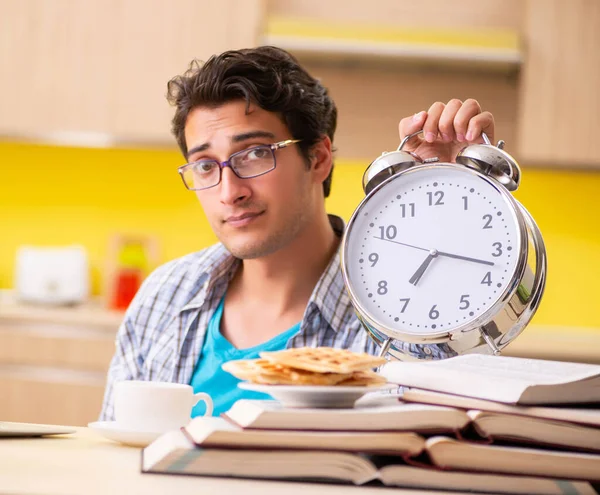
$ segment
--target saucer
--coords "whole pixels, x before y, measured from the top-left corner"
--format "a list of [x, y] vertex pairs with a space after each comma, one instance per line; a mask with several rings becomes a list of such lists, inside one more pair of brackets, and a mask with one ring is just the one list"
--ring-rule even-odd
[[136, 447], [145, 447], [165, 432], [153, 432], [129, 429], [118, 426], [115, 421], [101, 421], [99, 422], [93, 422], [88, 424], [88, 428], [106, 438], [124, 445]]
[[376, 386], [320, 386], [298, 385], [270, 385], [256, 384], [248, 382], [239, 382], [238, 387], [248, 390], [265, 393], [270, 395], [281, 403], [284, 407], [297, 408], [353, 408], [356, 401], [363, 396], [369, 393], [397, 388], [397, 385], [391, 384], [387, 384]]

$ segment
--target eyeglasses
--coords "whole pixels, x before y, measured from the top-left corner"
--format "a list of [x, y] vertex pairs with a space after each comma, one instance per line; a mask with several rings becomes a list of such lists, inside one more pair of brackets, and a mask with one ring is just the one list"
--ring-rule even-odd
[[214, 160], [202, 160], [186, 164], [177, 169], [187, 189], [196, 191], [214, 187], [220, 183], [222, 175], [222, 169], [229, 166], [236, 176], [243, 179], [253, 178], [268, 173], [276, 168], [276, 162], [275, 151], [301, 141], [297, 139], [291, 139], [268, 145], [258, 145], [232, 154], [227, 161], [221, 162]]

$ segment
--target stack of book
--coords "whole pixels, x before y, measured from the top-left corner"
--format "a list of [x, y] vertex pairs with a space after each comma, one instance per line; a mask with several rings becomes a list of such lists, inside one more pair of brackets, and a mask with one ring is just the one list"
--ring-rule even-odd
[[385, 364], [381, 371], [388, 381], [403, 386], [401, 398], [375, 393], [360, 400], [351, 409], [316, 409], [286, 408], [274, 401], [239, 401], [220, 418], [197, 418], [180, 430], [166, 433], [142, 451], [142, 471], [250, 478], [319, 481], [465, 491], [530, 494], [600, 494], [600, 366], [477, 355], [468, 355], [441, 361]]

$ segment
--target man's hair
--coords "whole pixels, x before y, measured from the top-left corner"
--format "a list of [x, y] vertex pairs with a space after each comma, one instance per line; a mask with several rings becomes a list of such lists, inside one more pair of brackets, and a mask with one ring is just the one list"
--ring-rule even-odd
[[[267, 111], [277, 113], [287, 126], [293, 138], [302, 140], [297, 144], [308, 164], [311, 147], [326, 135], [333, 141], [337, 120], [337, 109], [326, 88], [306, 71], [292, 55], [281, 49], [269, 45], [256, 48], [233, 50], [212, 56], [203, 64], [194, 59], [187, 71], [169, 81], [167, 99], [176, 109], [172, 122], [172, 131], [183, 154], [187, 158], [187, 146], [185, 138], [185, 125], [189, 114], [196, 106], [213, 108], [234, 100], [245, 100], [247, 105], [254, 104]], [[332, 172], [323, 183], [324, 197], [329, 196], [332, 177]]]

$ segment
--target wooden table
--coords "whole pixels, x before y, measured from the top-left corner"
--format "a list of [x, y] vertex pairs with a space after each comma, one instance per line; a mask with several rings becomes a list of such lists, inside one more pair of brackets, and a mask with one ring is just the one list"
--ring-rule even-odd
[[33, 439], [0, 439], [0, 493], [45, 495], [50, 494], [129, 494], [167, 494], [270, 495], [318, 494], [329, 495], [382, 495], [386, 493], [439, 495], [447, 492], [371, 487], [355, 487], [343, 485], [247, 480], [224, 478], [146, 474], [140, 472], [140, 449], [124, 446], [104, 439], [87, 428], [77, 428], [77, 434]]

